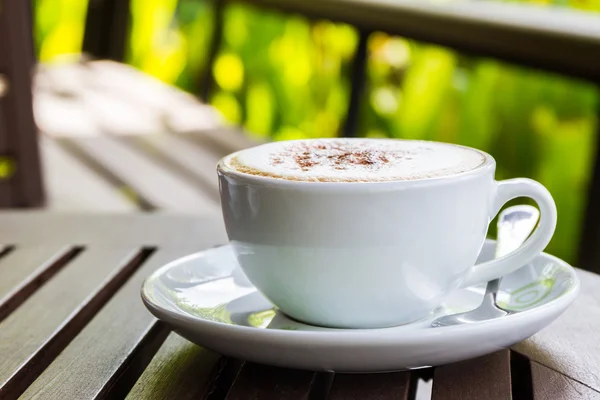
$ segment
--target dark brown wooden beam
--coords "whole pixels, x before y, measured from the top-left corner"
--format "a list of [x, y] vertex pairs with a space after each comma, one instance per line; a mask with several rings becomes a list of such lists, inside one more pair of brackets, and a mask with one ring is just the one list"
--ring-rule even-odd
[[[212, 4], [213, 10], [213, 21], [214, 25], [208, 50], [207, 61], [201, 74], [200, 79], [200, 96], [203, 101], [208, 102], [210, 96], [214, 89], [215, 84], [212, 72], [213, 66], [221, 46], [224, 26], [225, 0], [213, 0]], [[199, 49], [196, 51], [204, 51], [204, 49]]]
[[95, 58], [104, 59], [109, 59], [117, 61], [124, 61], [126, 45], [128, 42], [128, 36], [131, 16], [130, 11], [130, 0], [89, 0], [86, 18], [83, 45], [83, 52], [91, 55]]
[[588, 187], [587, 202], [585, 212], [581, 221], [582, 226], [581, 237], [579, 243], [579, 250], [578, 267], [600, 274], [600, 105], [597, 105], [598, 108], [597, 115], [595, 145], [593, 162]]
[[367, 62], [368, 56], [368, 43], [370, 32], [366, 31], [360, 31], [358, 45], [354, 57], [352, 70], [350, 78], [351, 88], [350, 97], [346, 115], [346, 119], [342, 131], [343, 136], [348, 137], [354, 137], [358, 136], [361, 106], [365, 87]]
[[32, 33], [31, 1], [5, 0], [1, 3], [0, 20], [0, 164], [0, 207], [28, 207], [41, 205], [45, 202], [37, 137], [37, 128], [34, 121], [32, 101], [32, 76], [35, 62]]
[[349, 23], [365, 31], [382, 31], [453, 48], [464, 52], [497, 58], [525, 65], [588, 79], [600, 78], [600, 30], [600, 16], [563, 8], [559, 9], [525, 4], [468, 1], [460, 3], [452, 2], [448, 3], [393, 0], [236, 0], [289, 12], [302, 14], [312, 18], [325, 19]]

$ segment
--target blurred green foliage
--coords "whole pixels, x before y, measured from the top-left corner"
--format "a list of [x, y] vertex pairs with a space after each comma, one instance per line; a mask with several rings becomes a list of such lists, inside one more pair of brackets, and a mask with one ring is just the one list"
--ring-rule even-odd
[[81, 50], [84, 30], [87, 5], [87, 0], [33, 0], [34, 35], [34, 39], [39, 59], [45, 61], [60, 59], [70, 59], [74, 56], [76, 57]]
[[[558, 229], [548, 251], [573, 262], [576, 254], [597, 132], [598, 90], [590, 84], [482, 58], [468, 57], [446, 49], [376, 32], [370, 36], [367, 85], [361, 109], [360, 132], [363, 136], [426, 139], [460, 143], [490, 152], [498, 161], [498, 179], [525, 176], [541, 181], [554, 195], [559, 211]], [[226, 7], [222, 46], [213, 65], [205, 65], [214, 22], [213, 10], [209, 2], [201, 0], [131, 0], [132, 24], [126, 61], [146, 72], [189, 91], [199, 92], [201, 72], [210, 67], [215, 84], [209, 100], [232, 123], [241, 124], [253, 135], [281, 140], [294, 138], [336, 136], [343, 125], [350, 91], [349, 73], [358, 38], [357, 31], [351, 26], [323, 21], [316, 21], [235, 4]], [[87, 0], [35, 0], [35, 37], [41, 61], [51, 61], [62, 55], [80, 52]], [[600, 11], [600, 0], [562, 0], [554, 5]]]

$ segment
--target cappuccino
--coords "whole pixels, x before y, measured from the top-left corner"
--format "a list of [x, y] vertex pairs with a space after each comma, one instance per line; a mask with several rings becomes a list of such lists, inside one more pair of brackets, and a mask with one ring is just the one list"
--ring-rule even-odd
[[[227, 234], [241, 272], [263, 295], [283, 313], [298, 321], [312, 325], [340, 328], [382, 328], [421, 320], [446, 301], [458, 287], [467, 287], [489, 281], [513, 272], [538, 256], [551, 239], [556, 225], [556, 207], [549, 192], [538, 182], [523, 178], [500, 181], [495, 180], [495, 161], [492, 156], [477, 149], [437, 142], [383, 139], [335, 138], [275, 142], [243, 150], [225, 157], [217, 165], [223, 219]], [[538, 204], [541, 216], [537, 229], [517, 251], [476, 265], [489, 224], [503, 205], [518, 197], [530, 197]]]
[[484, 164], [487, 156], [476, 150], [446, 143], [408, 140], [379, 139], [331, 138], [333, 139], [311, 139], [268, 143], [244, 150], [234, 154], [225, 160], [225, 165], [238, 172], [254, 175], [297, 181], [336, 182], [368, 182], [414, 180], [454, 175], [472, 170]]

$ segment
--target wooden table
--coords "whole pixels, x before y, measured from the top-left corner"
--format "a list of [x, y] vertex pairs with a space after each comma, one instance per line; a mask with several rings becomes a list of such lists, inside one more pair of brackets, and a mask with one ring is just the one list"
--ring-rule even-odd
[[487, 356], [451, 365], [417, 371], [367, 375], [328, 374], [277, 368], [228, 359], [193, 344], [173, 333], [146, 310], [140, 299], [140, 286], [146, 276], [166, 262], [179, 256], [227, 242], [221, 218], [206, 216], [130, 214], [83, 215], [40, 212], [6, 212], [0, 214], [0, 343], [0, 399], [90, 399], [101, 398], [160, 399], [389, 399], [511, 399], [600, 399], [600, 277], [581, 270], [582, 294], [573, 306], [551, 326], [523, 343]]

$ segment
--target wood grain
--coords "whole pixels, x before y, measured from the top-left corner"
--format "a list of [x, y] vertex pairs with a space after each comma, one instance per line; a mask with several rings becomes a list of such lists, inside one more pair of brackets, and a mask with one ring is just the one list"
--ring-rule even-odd
[[137, 209], [136, 204], [116, 188], [93, 171], [85, 164], [80, 161], [56, 144], [54, 140], [45, 136], [41, 136], [40, 141], [44, 177], [47, 194], [47, 206], [50, 211], [71, 211], [76, 210], [80, 211], [103, 212], [111, 211], [124, 212], [129, 212]]
[[33, 293], [49, 279], [72, 260], [83, 249], [71, 246], [60, 247], [55, 245], [43, 246], [24, 246], [8, 254], [6, 258], [0, 261], [0, 302], [0, 321], [25, 301]]
[[549, 326], [529, 339], [514, 346], [513, 349], [534, 361], [573, 379], [581, 382], [597, 391], [600, 391], [600, 375], [598, 371], [600, 364], [600, 342], [597, 338], [600, 326], [600, 276], [586, 271], [577, 270], [581, 283], [581, 293], [574, 303], [555, 321]]
[[207, 392], [212, 371], [220, 359], [220, 355], [204, 349], [190, 342], [172, 332], [133, 387], [127, 397], [128, 400], [141, 399], [147, 400], [196, 399], [204, 398]]
[[200, 248], [205, 238], [210, 238], [211, 242], [224, 244], [228, 241], [221, 214], [205, 216], [178, 214], [136, 214], [106, 213], [95, 215], [76, 213], [52, 213], [40, 211], [0, 212], [0, 243], [12, 243], [40, 245], [41, 244], [62, 246], [66, 243], [82, 244], [110, 244], [118, 246], [125, 245], [137, 246], [158, 244], [169, 247], [190, 246]]
[[144, 154], [109, 137], [100, 136], [96, 137], [61, 139], [68, 142], [99, 162], [107, 169], [117, 176], [130, 187], [159, 209], [174, 210], [181, 212], [190, 212], [198, 214], [207, 214], [219, 212], [218, 204], [203, 191], [193, 187], [181, 177], [157, 165]]
[[[158, 249], [74, 339], [26, 391], [21, 399], [47, 399], [52, 398], [61, 399], [109, 397], [122, 397], [140, 376], [126, 374], [128, 369], [134, 369], [141, 373], [147, 364], [135, 365], [140, 353], [144, 351], [143, 340], [156, 325], [156, 320], [145, 308], [139, 296], [140, 288], [144, 279], [155, 270], [166, 263], [198, 249], [181, 247], [174, 249]], [[199, 245], [209, 246], [211, 239], [199, 239]], [[145, 362], [149, 362], [155, 353], [151, 353]], [[212, 361], [209, 357], [206, 361], [210, 367]]]
[[0, 308], [5, 303], [23, 286], [34, 277], [38, 275], [69, 249], [72, 246], [58, 245], [23, 245], [4, 256], [0, 261]]
[[315, 374], [313, 372], [273, 367], [254, 363], [245, 363], [237, 378], [226, 397], [227, 400], [270, 400], [287, 399], [285, 400], [307, 399], [309, 395], [313, 378]]
[[86, 250], [67, 267], [62, 269], [53, 279], [41, 288], [0, 324], [0, 397], [9, 399], [17, 396], [75, 335], [112, 293], [111, 288], [121, 283], [117, 280], [125, 278], [123, 274], [133, 267], [132, 263], [140, 251], [131, 247], [117, 248], [97, 245]]
[[411, 372], [399, 372], [397, 373], [363, 374], [335, 374], [329, 395], [329, 399], [334, 400], [377, 400], [408, 399]]
[[575, 400], [579, 399], [594, 400], [600, 399], [600, 393], [578, 382], [571, 379], [536, 362], [532, 362], [531, 367], [532, 381], [534, 396], [534, 400]]
[[439, 400], [448, 399], [475, 400], [485, 399], [494, 400], [511, 399], [510, 350], [502, 350], [495, 353], [474, 359], [435, 368], [433, 383], [432, 400]]

